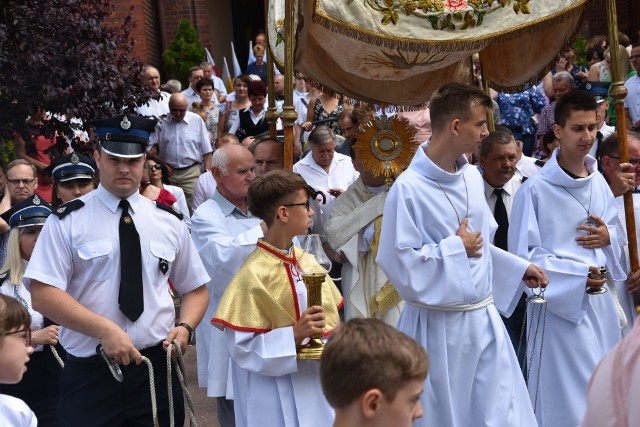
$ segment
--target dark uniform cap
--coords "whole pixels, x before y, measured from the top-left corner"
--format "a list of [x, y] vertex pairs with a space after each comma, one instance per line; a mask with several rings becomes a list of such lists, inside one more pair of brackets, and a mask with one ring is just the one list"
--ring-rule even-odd
[[588, 81], [585, 85], [585, 93], [592, 94], [598, 103], [599, 103], [607, 99], [610, 85], [612, 83], [608, 82], [592, 81]]
[[44, 224], [48, 216], [52, 213], [50, 205], [36, 194], [35, 194], [0, 215], [4, 221], [8, 223], [11, 228], [19, 228]]
[[95, 176], [97, 167], [94, 160], [80, 153], [74, 152], [61, 158], [57, 159], [48, 166], [46, 171], [54, 176], [58, 181], [62, 182], [79, 179], [93, 179]]
[[109, 154], [120, 157], [133, 158], [142, 156], [146, 151], [147, 146], [150, 134], [154, 131], [158, 119], [151, 119], [125, 114], [106, 119], [93, 121], [89, 123], [96, 128], [96, 134], [101, 144], [102, 150]]

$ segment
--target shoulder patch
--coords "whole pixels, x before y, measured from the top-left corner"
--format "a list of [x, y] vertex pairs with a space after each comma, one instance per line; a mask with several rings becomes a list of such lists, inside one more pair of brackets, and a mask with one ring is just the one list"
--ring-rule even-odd
[[73, 200], [68, 202], [61, 205], [56, 209], [55, 209], [54, 213], [58, 218], [62, 219], [71, 212], [77, 210], [81, 208], [85, 205], [84, 202], [78, 199]]
[[182, 213], [168, 206], [156, 202], [155, 204], [157, 208], [170, 213], [177, 217], [178, 219], [183, 220], [183, 216], [184, 217]]

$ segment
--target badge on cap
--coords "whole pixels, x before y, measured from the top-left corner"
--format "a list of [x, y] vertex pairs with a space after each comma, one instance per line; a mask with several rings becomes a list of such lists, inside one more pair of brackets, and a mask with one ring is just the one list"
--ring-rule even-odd
[[79, 163], [81, 161], [75, 152], [73, 152], [70, 158], [70, 162], [75, 165]]
[[121, 129], [125, 130], [129, 130], [131, 126], [131, 122], [128, 119], [126, 115], [125, 115], [123, 119], [120, 123], [120, 125]]
[[41, 203], [41, 201], [37, 194], [35, 194], [33, 200], [33, 204], [36, 205], [40, 205]]

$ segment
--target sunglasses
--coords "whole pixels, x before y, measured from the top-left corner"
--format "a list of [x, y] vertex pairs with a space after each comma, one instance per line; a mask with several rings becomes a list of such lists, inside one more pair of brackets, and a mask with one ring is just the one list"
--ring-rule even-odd
[[24, 342], [27, 347], [32, 346], [32, 335], [30, 327], [25, 329], [23, 329], [15, 331], [5, 333], [4, 336], [5, 336], [22, 333], [24, 335], [20, 338], [22, 338]]
[[161, 170], [162, 169], [162, 165], [160, 164], [155, 164], [153, 165], [149, 165], [147, 166], [151, 169], [157, 170]]
[[177, 108], [170, 108], [170, 111], [173, 112], [178, 112], [182, 113], [186, 112], [186, 109], [185, 108], [181, 109]]

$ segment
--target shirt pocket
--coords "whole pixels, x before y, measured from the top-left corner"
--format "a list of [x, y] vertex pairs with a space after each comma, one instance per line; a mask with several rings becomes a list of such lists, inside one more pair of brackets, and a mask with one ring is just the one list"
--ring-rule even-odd
[[110, 256], [113, 250], [112, 240], [106, 239], [98, 241], [86, 243], [76, 248], [80, 266], [79, 270], [85, 272], [87, 278], [93, 282], [97, 282], [105, 280], [111, 274], [114, 266], [110, 261], [112, 257]]
[[175, 247], [165, 243], [154, 241], [150, 241], [149, 246], [151, 255], [148, 268], [153, 285], [157, 285], [161, 283], [163, 278], [168, 278], [171, 273], [171, 268], [176, 256], [177, 250]]

